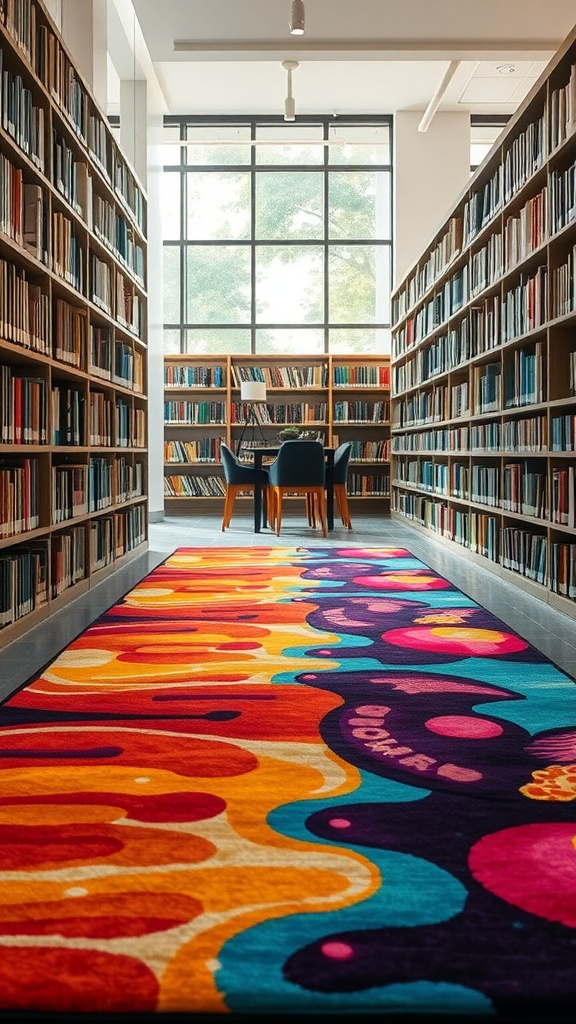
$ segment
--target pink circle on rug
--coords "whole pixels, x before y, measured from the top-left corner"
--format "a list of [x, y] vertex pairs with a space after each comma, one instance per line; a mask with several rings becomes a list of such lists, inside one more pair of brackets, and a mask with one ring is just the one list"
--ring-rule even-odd
[[341, 818], [334, 818], [329, 821], [329, 823], [333, 828], [337, 828], [342, 829], [349, 828], [351, 824], [350, 820]]
[[560, 922], [566, 926], [576, 928], [576, 823], [557, 823], [528, 824], [507, 829], [485, 836], [472, 847], [469, 856], [469, 867], [475, 879], [488, 890], [514, 906], [548, 920]]
[[503, 631], [466, 627], [452, 627], [432, 626], [430, 627], [411, 627], [392, 630], [382, 634], [382, 639], [391, 644], [412, 649], [450, 654], [485, 657], [513, 653], [526, 649], [528, 645], [525, 641], [518, 637]]
[[503, 728], [498, 723], [478, 717], [457, 715], [450, 716], [440, 716], [426, 720], [425, 726], [429, 731], [439, 735], [456, 738], [471, 739], [489, 739], [502, 734]]
[[324, 943], [321, 948], [323, 954], [331, 959], [342, 960], [349, 959], [354, 954], [352, 949], [347, 943], [333, 941]]
[[352, 582], [377, 589], [388, 590], [413, 591], [445, 589], [451, 586], [447, 581], [433, 575], [424, 573], [419, 570], [406, 570], [404, 571], [388, 572], [375, 576], [362, 576], [354, 578]]

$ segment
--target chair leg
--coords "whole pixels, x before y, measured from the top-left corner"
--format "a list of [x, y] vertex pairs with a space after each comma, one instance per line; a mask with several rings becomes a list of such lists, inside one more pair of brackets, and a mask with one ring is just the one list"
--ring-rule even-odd
[[282, 487], [273, 487], [274, 499], [274, 508], [275, 530], [277, 536], [280, 536], [282, 513]]
[[222, 531], [224, 532], [229, 525], [231, 520], [234, 504], [235, 502], [236, 490], [233, 485], [227, 485], [226, 489], [222, 523]]
[[314, 490], [313, 495], [315, 504], [315, 508], [317, 508], [323, 535], [326, 538], [328, 533], [327, 526], [327, 519], [326, 496], [324, 487], [319, 487]]
[[266, 500], [267, 520], [269, 528], [273, 530], [275, 529], [275, 496], [273, 488], [267, 485], [266, 490]]
[[349, 510], [347, 491], [345, 485], [334, 485], [334, 493], [343, 525], [348, 529], [352, 528]]

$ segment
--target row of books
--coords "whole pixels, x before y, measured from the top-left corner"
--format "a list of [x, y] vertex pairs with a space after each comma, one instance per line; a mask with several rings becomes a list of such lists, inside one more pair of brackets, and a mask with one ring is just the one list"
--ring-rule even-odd
[[225, 438], [204, 437], [197, 440], [189, 441], [171, 440], [164, 443], [164, 462], [189, 464], [198, 463], [219, 463], [221, 459], [221, 443], [225, 441]]
[[13, 139], [16, 144], [43, 173], [45, 168], [45, 120], [44, 109], [34, 104], [32, 91], [26, 85], [21, 75], [4, 66], [4, 50], [0, 47], [0, 103], [2, 128]]
[[146, 538], [146, 513], [144, 505], [136, 505], [125, 510], [102, 516], [89, 522], [89, 546], [90, 566], [91, 574], [112, 563], [123, 555], [141, 544]]
[[166, 497], [223, 497], [225, 493], [225, 483], [223, 477], [219, 476], [185, 475], [176, 474], [165, 476], [164, 481], [164, 493]]
[[22, 169], [18, 167], [4, 154], [0, 154], [0, 231], [15, 241], [19, 246], [39, 259], [46, 258], [46, 223], [44, 213], [44, 196], [42, 188], [35, 183], [25, 181]]
[[501, 208], [503, 199], [503, 170], [502, 165], [498, 165], [489, 180], [474, 191], [464, 205], [463, 214], [463, 248], [467, 247], [480, 231], [490, 223]]
[[576, 267], [576, 245], [568, 253], [564, 263], [552, 268], [550, 278], [550, 317], [555, 318], [564, 316], [576, 310], [576, 283], [575, 279]]
[[390, 479], [389, 472], [378, 472], [371, 474], [365, 474], [349, 470], [347, 481], [347, 492], [350, 497], [389, 497], [390, 493]]
[[516, 349], [513, 353], [513, 358], [506, 361], [504, 375], [504, 403], [506, 408], [515, 408], [534, 403], [541, 403], [544, 399], [543, 343], [539, 341], [530, 347]]
[[95, 234], [103, 244], [107, 246], [110, 250], [138, 280], [140, 284], [144, 282], [144, 256], [142, 246], [135, 235], [134, 228], [113, 204], [96, 192], [93, 197], [92, 208], [92, 226]]
[[[382, 439], [380, 440], [367, 440], [365, 441], [355, 440], [351, 442], [350, 457], [350, 462], [388, 462], [390, 455], [390, 439]], [[333, 446], [338, 447], [341, 439], [339, 435], [333, 435]]]
[[551, 491], [550, 495], [551, 505], [551, 512], [550, 517], [552, 522], [571, 528], [576, 527], [576, 500], [575, 469], [574, 465], [561, 467], [553, 466], [551, 474]]
[[470, 297], [473, 298], [486, 288], [501, 274], [503, 263], [502, 235], [497, 231], [488, 238], [486, 245], [472, 255], [470, 266]]
[[554, 169], [550, 175], [550, 230], [552, 234], [562, 230], [567, 225], [573, 221], [576, 216], [576, 162], [572, 162], [566, 169]]
[[49, 355], [51, 334], [50, 298], [47, 293], [43, 292], [40, 285], [30, 280], [28, 273], [13, 262], [0, 259], [0, 334], [4, 339], [41, 354]]
[[327, 386], [327, 367], [322, 363], [305, 366], [294, 365], [257, 367], [251, 366], [239, 366], [232, 364], [231, 369], [233, 385], [239, 388], [242, 381], [257, 381], [264, 382], [268, 388], [293, 388], [310, 387], [323, 388]]
[[550, 573], [550, 587], [553, 592], [572, 599], [576, 601], [576, 544], [554, 542], [552, 546]]
[[547, 110], [543, 108], [541, 115], [531, 123], [512, 140], [504, 155], [503, 168], [503, 182], [504, 200], [507, 204], [513, 197], [544, 163], [548, 150], [547, 125]]
[[[540, 415], [532, 417], [473, 424], [469, 427], [437, 428], [404, 434], [395, 434], [392, 440], [392, 449], [395, 453], [410, 452], [433, 452], [447, 455], [468, 453], [533, 452], [546, 451], [548, 432], [547, 417]], [[552, 437], [556, 436], [557, 447], [552, 447], [553, 451], [572, 450], [575, 429], [574, 416], [554, 417], [551, 421]]]
[[47, 549], [45, 545], [38, 545], [34, 547], [19, 548], [9, 551], [0, 551], [0, 627], [1, 629], [47, 603]]
[[6, 538], [36, 529], [40, 522], [40, 481], [38, 459], [25, 459], [0, 462], [0, 538]]
[[552, 553], [549, 568], [547, 555], [548, 545], [545, 534], [514, 527], [498, 528], [497, 521], [492, 517], [478, 513], [449, 508], [440, 502], [416, 495], [399, 493], [393, 497], [395, 509], [410, 519], [445, 537], [502, 565], [502, 567], [550, 588], [555, 593], [576, 599], [576, 544], [557, 542], [552, 543]]
[[[252, 412], [257, 422], [263, 425], [270, 424], [278, 426], [289, 425], [311, 425], [325, 422], [327, 415], [327, 404], [323, 402], [293, 402], [291, 403], [283, 403], [259, 404], [252, 407]], [[232, 403], [230, 411], [230, 420], [232, 424], [245, 423], [251, 407], [243, 403]]]
[[[119, 151], [112, 147], [110, 132], [97, 112], [89, 110], [88, 97], [76, 74], [75, 70], [50, 27], [43, 19], [43, 13], [33, 0], [4, 0], [0, 6], [0, 18], [37, 77], [60, 106], [66, 118], [82, 141], [87, 144], [107, 179], [114, 184], [139, 225], [143, 225], [143, 196]], [[16, 110], [11, 116], [14, 121], [19, 116]], [[39, 165], [43, 157], [36, 153]]]
[[114, 401], [102, 392], [92, 391], [90, 397], [90, 402], [88, 418], [89, 442], [91, 446], [120, 447], [144, 447], [146, 442], [146, 410], [134, 406], [130, 403], [119, 398]]
[[53, 599], [57, 597], [67, 589], [86, 577], [87, 573], [87, 553], [85, 531], [84, 526], [79, 526], [53, 535], [51, 539], [50, 574], [50, 592]]
[[[498, 213], [504, 201], [508, 201], [543, 164], [547, 153], [565, 141], [575, 131], [574, 70], [572, 66], [569, 83], [551, 91], [549, 116], [546, 110], [510, 143], [503, 155], [503, 163], [497, 166], [489, 180], [480, 184], [463, 207], [462, 214], [456, 213], [449, 220], [445, 231], [410, 277], [401, 292], [394, 296], [392, 306], [392, 319], [395, 324], [409, 312], [446, 270], [454, 259]], [[564, 225], [556, 215], [573, 207], [574, 170], [573, 166], [567, 170], [553, 170], [551, 176], [553, 196], [550, 205], [551, 231], [560, 230]], [[547, 213], [547, 201], [536, 200], [541, 208], [540, 225], [535, 234], [531, 232], [533, 247], [539, 245], [538, 234], [543, 241], [546, 236], [545, 222]], [[532, 213], [525, 206], [519, 218], [531, 220]], [[516, 250], [519, 258], [530, 250], [521, 243]], [[571, 192], [569, 182], [559, 182], [565, 176], [572, 178]], [[509, 268], [517, 261], [510, 252]], [[549, 145], [546, 136], [549, 125]]]
[[223, 367], [219, 365], [210, 366], [178, 365], [169, 363], [164, 366], [164, 383], [166, 388], [174, 388], [181, 387], [189, 389], [198, 388], [220, 388], [226, 386], [225, 373]]
[[87, 467], [84, 463], [74, 465], [57, 465], [52, 467], [52, 523], [57, 524], [84, 515], [88, 512], [87, 473]]
[[552, 417], [551, 422], [551, 450], [555, 452], [568, 451], [576, 451], [576, 413], [569, 413]]
[[515, 572], [544, 585], [548, 585], [547, 566], [547, 539], [543, 534], [535, 533], [517, 528], [503, 528], [501, 536], [502, 562], [503, 567]]
[[114, 504], [120, 504], [142, 496], [144, 484], [144, 465], [140, 462], [131, 462], [121, 455], [111, 461], [107, 458], [91, 457], [88, 466], [88, 511], [92, 512], [102, 510]]
[[66, 140], [54, 127], [52, 133], [52, 180], [55, 187], [75, 211], [84, 221], [88, 221], [89, 211], [90, 181], [87, 162], [77, 159], [75, 152], [68, 144]]
[[[526, 463], [506, 463], [503, 467], [463, 463], [456, 461], [449, 463], [421, 459], [416, 461], [402, 460], [396, 463], [395, 483], [399, 485], [411, 485], [421, 490], [472, 501], [522, 515], [544, 519], [548, 518], [548, 477], [545, 472], [529, 468]], [[550, 522], [573, 528], [576, 505], [574, 466], [552, 466], [549, 477]]]
[[507, 342], [523, 335], [543, 325], [548, 320], [548, 276], [546, 267], [542, 265], [533, 273], [526, 276], [522, 275], [518, 284], [506, 292], [502, 301], [502, 341]]
[[221, 401], [202, 401], [198, 402], [185, 400], [169, 400], [164, 402], [164, 421], [166, 425], [201, 425], [216, 424], [221, 425], [226, 422], [226, 404]]
[[390, 404], [386, 401], [367, 402], [358, 400], [359, 401], [338, 401], [334, 403], [333, 417], [334, 423], [376, 423], [380, 424], [387, 423], [390, 417]]
[[23, 371], [15, 370], [10, 366], [0, 364], [0, 442], [4, 444], [13, 444], [18, 445], [46, 443], [47, 438], [46, 421], [46, 381], [39, 377], [26, 375]]
[[572, 64], [568, 82], [564, 85], [550, 91], [550, 147], [552, 151], [576, 130], [576, 67]]
[[[549, 213], [548, 190], [545, 186], [541, 191], [527, 201], [517, 215], [511, 215], [506, 218], [504, 226], [504, 263], [507, 271], [514, 267], [545, 242], [549, 234]], [[487, 281], [487, 285], [492, 284], [500, 274], [497, 270]]]
[[387, 364], [382, 366], [368, 365], [334, 365], [333, 370], [333, 387], [349, 387], [390, 388], [390, 368]]

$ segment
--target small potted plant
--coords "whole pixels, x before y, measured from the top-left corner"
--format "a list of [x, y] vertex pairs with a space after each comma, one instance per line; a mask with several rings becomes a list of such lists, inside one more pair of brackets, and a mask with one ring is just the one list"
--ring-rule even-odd
[[287, 426], [279, 431], [278, 436], [280, 443], [290, 440], [299, 440], [301, 432], [299, 427], [294, 425], [295, 426]]

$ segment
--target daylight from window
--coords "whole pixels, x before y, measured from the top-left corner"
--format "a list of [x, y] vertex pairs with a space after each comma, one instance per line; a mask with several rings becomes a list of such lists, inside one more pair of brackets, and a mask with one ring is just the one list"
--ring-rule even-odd
[[163, 153], [164, 343], [165, 352], [294, 354], [390, 352], [390, 296], [392, 273], [392, 181], [390, 120], [340, 124], [319, 120], [305, 124], [261, 124], [252, 118], [230, 126], [166, 118]]

